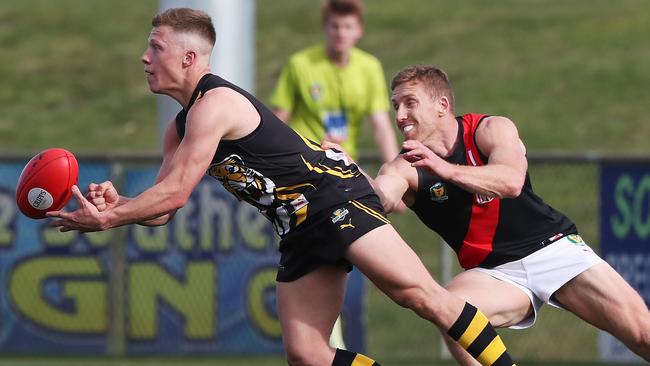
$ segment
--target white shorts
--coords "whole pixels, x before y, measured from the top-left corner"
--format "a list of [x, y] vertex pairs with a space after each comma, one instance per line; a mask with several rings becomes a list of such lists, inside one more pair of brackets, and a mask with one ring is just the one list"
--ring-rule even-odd
[[533, 306], [534, 314], [509, 328], [516, 329], [530, 328], [535, 322], [538, 311], [545, 302], [560, 309], [562, 305], [554, 301], [551, 297], [556, 291], [573, 278], [595, 265], [604, 262], [589, 246], [585, 244], [579, 235], [568, 235], [547, 246], [519, 260], [511, 262], [489, 269], [477, 267], [467, 270], [482, 272], [500, 280], [508, 282], [521, 289], [530, 299]]

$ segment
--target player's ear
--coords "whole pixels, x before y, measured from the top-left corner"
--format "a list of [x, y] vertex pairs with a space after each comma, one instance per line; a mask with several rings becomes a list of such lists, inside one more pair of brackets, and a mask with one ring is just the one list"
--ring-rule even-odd
[[445, 96], [444, 95], [438, 98], [439, 107], [438, 105], [438, 113], [439, 117], [441, 117], [446, 114], [450, 112], [450, 103], [449, 99]]
[[194, 64], [196, 57], [196, 52], [192, 51], [187, 51], [183, 57], [183, 61], [182, 63], [183, 67], [188, 67]]

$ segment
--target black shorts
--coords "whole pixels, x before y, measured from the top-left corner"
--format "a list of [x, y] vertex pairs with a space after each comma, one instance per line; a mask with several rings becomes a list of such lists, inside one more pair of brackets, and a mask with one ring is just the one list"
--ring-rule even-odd
[[378, 197], [373, 194], [335, 206], [317, 213], [310, 221], [300, 225], [281, 239], [279, 248], [281, 255], [276, 280], [280, 282], [290, 282], [295, 280], [323, 265], [342, 265], [351, 270], [353, 266], [343, 257], [350, 244], [365, 234], [380, 226], [390, 223], [383, 212], [383, 207]]

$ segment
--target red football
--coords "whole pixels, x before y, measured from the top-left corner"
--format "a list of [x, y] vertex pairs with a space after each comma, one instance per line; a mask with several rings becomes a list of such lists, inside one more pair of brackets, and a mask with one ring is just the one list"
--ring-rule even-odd
[[16, 190], [16, 198], [17, 206], [24, 215], [34, 219], [46, 218], [46, 212], [59, 210], [64, 207], [71, 197], [71, 187], [77, 183], [78, 177], [78, 164], [74, 155], [65, 149], [57, 148], [50, 148], [36, 155], [26, 164], [19, 178]]

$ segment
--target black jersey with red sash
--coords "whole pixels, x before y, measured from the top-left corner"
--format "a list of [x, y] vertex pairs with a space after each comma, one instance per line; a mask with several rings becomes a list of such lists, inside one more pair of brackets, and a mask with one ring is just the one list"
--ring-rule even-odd
[[[462, 267], [466, 269], [479, 266], [488, 268], [523, 258], [565, 235], [577, 232], [575, 225], [570, 219], [547, 204], [533, 192], [528, 172], [521, 194], [516, 198], [490, 198], [471, 193], [454, 184], [443, 180], [424, 169], [418, 168], [419, 185], [415, 201], [411, 208], [426, 225], [440, 235], [456, 252]], [[457, 118], [461, 140], [457, 147], [446, 160], [451, 163], [462, 165], [479, 166], [486, 164], [487, 158], [477, 147], [475, 141], [475, 130], [488, 115], [467, 114]]]
[[230, 88], [244, 96], [256, 108], [260, 116], [260, 124], [255, 130], [245, 137], [235, 140], [221, 140], [209, 168], [206, 173], [220, 181], [227, 190], [240, 200], [244, 200], [254, 206], [272, 222], [277, 233], [283, 237], [299, 225], [310, 221], [312, 217], [321, 211], [358, 198], [375, 194], [371, 186], [355, 164], [348, 163], [344, 154], [331, 150], [324, 150], [316, 143], [305, 139], [276, 117], [272, 112], [253, 96], [235, 85], [215, 75], [207, 74], [199, 82], [190, 100], [189, 105], [176, 115], [176, 129], [181, 140], [185, 134], [188, 112], [197, 100], [203, 97], [207, 91], [220, 87]]

